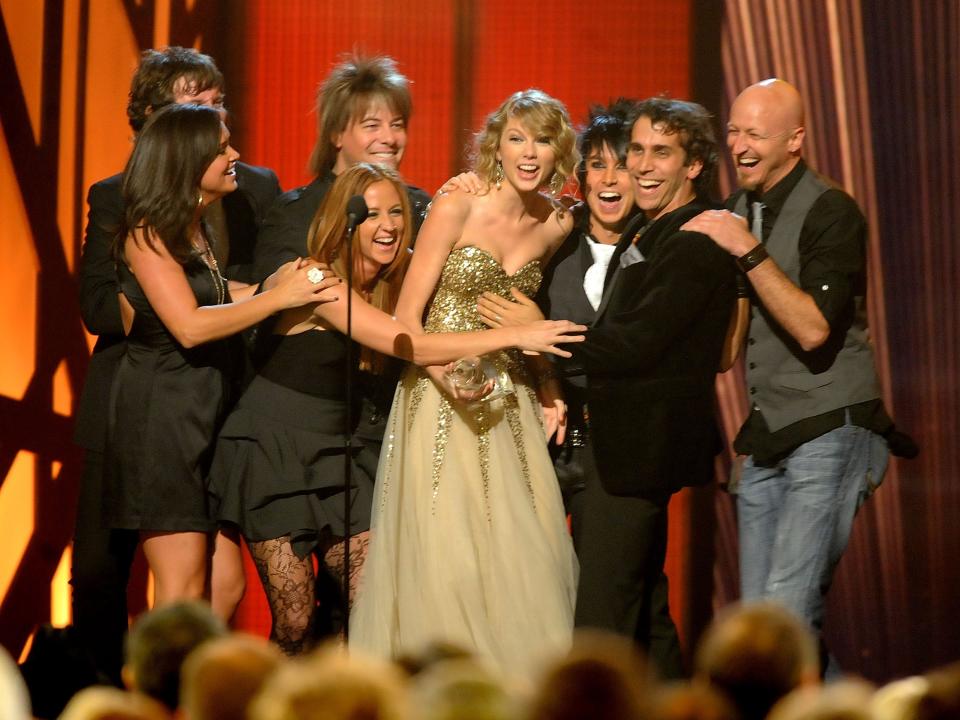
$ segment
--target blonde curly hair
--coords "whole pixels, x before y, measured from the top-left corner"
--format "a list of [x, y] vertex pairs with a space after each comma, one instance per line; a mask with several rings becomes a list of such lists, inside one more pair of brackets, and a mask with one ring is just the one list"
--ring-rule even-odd
[[504, 128], [510, 118], [516, 118], [534, 135], [547, 137], [555, 157], [555, 170], [549, 182], [551, 192], [555, 195], [572, 179], [576, 182], [575, 172], [580, 160], [580, 155], [576, 145], [576, 134], [564, 104], [540, 90], [533, 88], [515, 92], [498, 108], [488, 116], [483, 128], [476, 136], [476, 147], [473, 160], [474, 170], [482, 180], [494, 185], [497, 178], [497, 153]]

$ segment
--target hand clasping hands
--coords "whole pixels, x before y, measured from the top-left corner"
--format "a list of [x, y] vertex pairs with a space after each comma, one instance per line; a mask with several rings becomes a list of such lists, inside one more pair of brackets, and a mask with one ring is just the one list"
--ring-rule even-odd
[[584, 335], [571, 333], [583, 333], [587, 326], [576, 325], [567, 321], [546, 321], [537, 304], [516, 288], [511, 288], [512, 301], [490, 292], [484, 292], [478, 300], [477, 308], [483, 322], [491, 328], [512, 327], [517, 328], [523, 337], [514, 344], [526, 354], [535, 354], [546, 352], [564, 357], [570, 357], [570, 353], [555, 346], [560, 343], [584, 341]]

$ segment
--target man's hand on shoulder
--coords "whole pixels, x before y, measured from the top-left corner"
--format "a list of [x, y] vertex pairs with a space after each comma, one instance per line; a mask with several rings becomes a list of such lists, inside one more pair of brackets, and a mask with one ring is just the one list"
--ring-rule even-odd
[[425, 220], [432, 218], [435, 223], [439, 221], [461, 224], [469, 213], [471, 203], [476, 196], [464, 190], [457, 185], [448, 190], [440, 189], [429, 204], [426, 213]]
[[718, 245], [735, 257], [741, 257], [754, 248], [759, 243], [748, 229], [746, 219], [741, 216], [726, 210], [708, 210], [701, 213], [681, 226], [680, 231], [697, 232], [708, 236]]
[[479, 194], [488, 190], [490, 186], [481, 179], [474, 171], [467, 171], [448, 179], [438, 190], [435, 198], [444, 193], [448, 193], [458, 189], [468, 194]]
[[544, 316], [534, 301], [526, 296], [517, 287], [511, 287], [511, 293], [513, 300], [508, 299], [491, 292], [484, 292], [478, 299], [477, 308], [482, 320], [490, 328], [517, 326], [543, 320]]

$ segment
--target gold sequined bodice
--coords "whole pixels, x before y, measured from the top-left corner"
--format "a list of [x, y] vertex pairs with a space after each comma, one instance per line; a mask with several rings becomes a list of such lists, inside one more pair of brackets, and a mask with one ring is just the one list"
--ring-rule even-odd
[[[452, 250], [445, 263], [428, 314], [424, 329], [428, 332], [459, 332], [486, 329], [476, 308], [478, 298], [482, 292], [489, 291], [510, 299], [510, 287], [516, 287], [526, 295], [533, 296], [539, 288], [542, 278], [539, 262], [533, 259], [511, 275], [486, 251], [472, 245]], [[453, 422], [468, 422], [476, 436], [479, 465], [486, 499], [489, 486], [490, 445], [489, 436], [491, 429], [505, 420], [513, 439], [522, 475], [534, 503], [517, 394], [525, 393], [533, 406], [537, 400], [518, 350], [511, 349], [485, 355], [499, 371], [510, 373], [516, 393], [508, 393], [493, 406], [487, 403], [459, 404], [456, 411], [446, 394], [440, 398], [437, 416], [429, 420], [430, 426], [436, 429], [436, 439], [432, 454], [433, 501], [435, 505], [440, 489], [440, 480], [450, 429]], [[411, 366], [401, 381], [401, 387], [410, 393], [405, 417], [408, 432], [413, 425], [425, 393], [432, 382], [422, 367]], [[391, 429], [388, 435], [386, 468], [392, 462], [396, 429]], [[403, 393], [398, 392], [395, 399], [395, 407]], [[396, 406], [391, 416], [396, 424]]]
[[539, 288], [542, 278], [539, 262], [532, 260], [511, 275], [507, 274], [498, 262], [486, 251], [473, 246], [466, 246], [452, 250], [446, 261], [430, 308], [425, 326], [426, 332], [465, 331], [486, 329], [476, 308], [478, 298], [482, 292], [489, 291], [510, 299], [510, 288], [515, 287], [531, 298]]

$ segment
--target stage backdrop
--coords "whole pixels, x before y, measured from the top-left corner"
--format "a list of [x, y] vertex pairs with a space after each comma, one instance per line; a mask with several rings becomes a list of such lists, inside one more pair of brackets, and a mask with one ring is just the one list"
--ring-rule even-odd
[[[808, 153], [814, 165], [840, 182], [861, 202], [872, 224], [870, 311], [886, 398], [903, 428], [914, 431], [925, 451], [918, 461], [894, 464], [886, 484], [862, 514], [832, 595], [828, 636], [843, 665], [879, 680], [956, 657], [960, 632], [950, 616], [960, 584], [956, 562], [960, 511], [957, 489], [957, 260], [952, 241], [960, 192], [950, 161], [959, 148], [949, 118], [957, 116], [960, 12], [952, 2], [877, 0], [865, 14], [861, 0], [726, 0], [615, 0], [599, 8], [572, 2], [434, 0], [337, 4], [318, 0], [37, 0], [0, 0], [0, 242], [5, 260], [0, 275], [0, 466], [0, 642], [17, 656], [37, 622], [69, 623], [69, 549], [80, 457], [71, 441], [72, 419], [92, 343], [78, 318], [76, 277], [88, 184], [121, 169], [130, 148], [124, 109], [129, 78], [141, 49], [170, 43], [197, 47], [215, 56], [226, 75], [235, 144], [246, 161], [276, 168], [285, 189], [308, 181], [305, 165], [316, 134], [312, 105], [317, 84], [344, 52], [389, 53], [412, 82], [414, 113], [402, 173], [429, 192], [467, 165], [466, 150], [484, 115], [515, 90], [536, 85], [563, 100], [580, 122], [589, 103], [662, 93], [701, 100], [724, 121], [730, 100], [742, 86], [775, 73], [798, 84], [808, 101]], [[677, 496], [671, 509], [671, 602], [689, 645], [717, 606], [736, 599], [735, 516], [728, 496], [706, 489]], [[727, 435], [734, 433], [746, 407], [738, 368], [718, 380], [721, 416]], [[260, 633], [269, 629], [261, 590], [251, 567], [248, 594], [237, 621]], [[148, 585], [140, 572], [131, 591], [134, 609], [143, 608]], [[717, 463], [720, 479], [726, 476], [729, 456]], [[729, 169], [721, 191], [730, 189]]]
[[[444, 0], [386, 5], [376, 0], [355, 1], [347, 13], [341, 8], [308, 0], [280, 3], [258, 0], [247, 3], [236, 45], [244, 50], [225, 57], [230, 96], [236, 96], [235, 85], [242, 81], [244, 90], [236, 103], [235, 125], [247, 157], [276, 169], [285, 188], [308, 181], [305, 166], [316, 137], [316, 117], [312, 111], [319, 82], [348, 50], [394, 56], [402, 72], [410, 79], [414, 110], [402, 170], [408, 180], [432, 193], [450, 176], [468, 167], [472, 136], [487, 114], [518, 88], [538, 87], [565, 102], [576, 122], [584, 121], [590, 103], [605, 102], [620, 95], [642, 97], [662, 93], [686, 98], [690, 91], [690, 3], [658, 0], [612, 2], [603, 13], [585, 13], [582, 3], [565, 0], [548, 5], [504, 0], [481, 2], [451, 2]], [[689, 528], [686, 493], [675, 501], [670, 570], [677, 579], [673, 586], [673, 601], [676, 608], [686, 607], [686, 584], [681, 581]], [[240, 623], [259, 628], [266, 615], [263, 595], [254, 581], [238, 614]], [[658, 16], [657, 32], [651, 32], [645, 19]], [[610, 18], [618, 18], [615, 33]]]
[[[913, 461], [894, 460], [883, 486], [861, 511], [829, 597], [825, 633], [828, 644], [844, 668], [876, 680], [906, 674], [960, 658], [960, 626], [954, 617], [960, 604], [960, 507], [958, 433], [960, 332], [957, 297], [960, 275], [956, 241], [960, 196], [960, 176], [954, 168], [960, 145], [956, 122], [960, 108], [960, 6], [952, 0], [828, 0], [812, 2], [727, 0], [722, 33], [723, 98], [721, 120], [740, 88], [761, 78], [777, 76], [792, 80], [805, 96], [807, 116], [805, 153], [813, 166], [835, 180], [858, 200], [870, 224], [868, 308], [884, 398], [899, 427], [916, 437], [922, 454]], [[716, 600], [720, 605], [736, 597], [732, 570], [736, 561], [733, 511], [727, 501], [717, 505], [719, 523]], [[727, 410], [747, 405], [731, 388]], [[724, 191], [732, 185], [733, 174], [728, 166]]]

